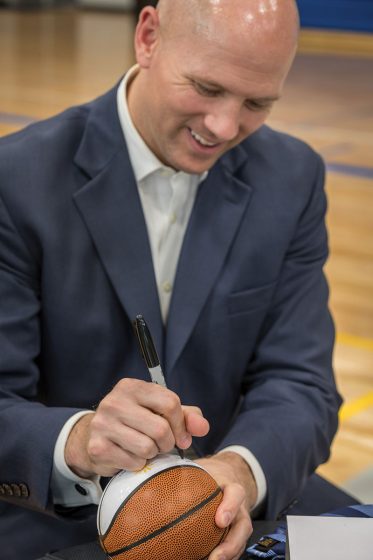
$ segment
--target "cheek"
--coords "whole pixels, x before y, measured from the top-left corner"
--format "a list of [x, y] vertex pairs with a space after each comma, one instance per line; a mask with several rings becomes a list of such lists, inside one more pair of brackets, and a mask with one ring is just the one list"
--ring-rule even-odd
[[251, 112], [243, 122], [241, 126], [241, 133], [242, 137], [245, 137], [259, 129], [266, 120], [268, 116], [269, 112]]
[[188, 118], [200, 115], [206, 114], [208, 111], [208, 107], [205, 107], [203, 101], [199, 96], [189, 91], [176, 94], [168, 100], [167, 107], [168, 105], [168, 111], [173, 113], [175, 117], [184, 118]]

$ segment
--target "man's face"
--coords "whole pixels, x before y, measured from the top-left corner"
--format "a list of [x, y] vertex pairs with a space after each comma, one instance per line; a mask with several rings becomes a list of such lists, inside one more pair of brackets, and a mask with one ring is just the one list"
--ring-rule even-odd
[[163, 163], [175, 169], [198, 174], [210, 169], [220, 156], [256, 130], [263, 124], [275, 99], [279, 96], [289, 65], [289, 56], [283, 65], [273, 62], [270, 47], [267, 54], [260, 53], [254, 57], [240, 46], [229, 44], [223, 40], [212, 40], [199, 35], [177, 40], [161, 40], [149, 57], [149, 65], [144, 71], [146, 91], [141, 93], [142, 101], [133, 117], [138, 130], [150, 148]]

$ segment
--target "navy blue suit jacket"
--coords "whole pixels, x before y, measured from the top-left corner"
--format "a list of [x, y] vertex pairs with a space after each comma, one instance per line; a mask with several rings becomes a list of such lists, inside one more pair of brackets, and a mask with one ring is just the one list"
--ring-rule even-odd
[[138, 192], [118, 118], [115, 89], [91, 103], [72, 109], [0, 141], [0, 549], [6, 560], [35, 558], [48, 548], [59, 548], [95, 538], [95, 518], [88, 509], [78, 512], [55, 512], [49, 486], [55, 440], [65, 421], [78, 410], [93, 407], [124, 375], [149, 380], [132, 332], [131, 321], [139, 312], [147, 318], [159, 349], [169, 387], [180, 395], [183, 403], [199, 405], [212, 426], [208, 436], [193, 443], [198, 454], [209, 454], [232, 443], [247, 446], [259, 460], [268, 481], [267, 517], [272, 518], [290, 503], [313, 470], [328, 457], [330, 442], [336, 430], [339, 403], [331, 368], [333, 325], [327, 308], [328, 290], [322, 270], [327, 254], [327, 237], [324, 222], [326, 203], [323, 187], [324, 169], [320, 158], [302, 142], [264, 127], [225, 155], [216, 163], [200, 186], [181, 251], [166, 329], [162, 323], [150, 247]]

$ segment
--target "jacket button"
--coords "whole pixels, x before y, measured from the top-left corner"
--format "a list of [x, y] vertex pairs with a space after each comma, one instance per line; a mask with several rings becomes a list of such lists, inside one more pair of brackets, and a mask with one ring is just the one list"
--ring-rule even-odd
[[21, 490], [18, 484], [13, 483], [12, 482], [11, 487], [13, 491], [14, 496], [19, 497], [21, 497]]
[[20, 483], [19, 486], [22, 498], [28, 498], [29, 496], [29, 490], [26, 484], [22, 483]]
[[3, 484], [3, 487], [5, 491], [5, 495], [8, 496], [13, 496], [13, 491], [10, 485], [8, 484]]
[[81, 495], [86, 496], [88, 493], [86, 489], [81, 485], [79, 484], [75, 484], [75, 488]]

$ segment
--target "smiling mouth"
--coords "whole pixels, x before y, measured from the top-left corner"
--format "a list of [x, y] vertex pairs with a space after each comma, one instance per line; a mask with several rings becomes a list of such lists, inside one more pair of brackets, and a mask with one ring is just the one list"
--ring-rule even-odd
[[189, 129], [192, 136], [201, 146], [209, 148], [213, 148], [219, 145], [218, 143], [213, 143], [208, 141], [201, 136], [197, 133], [191, 129]]

